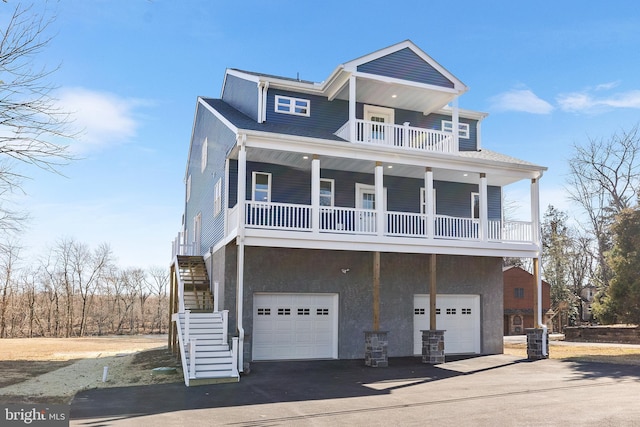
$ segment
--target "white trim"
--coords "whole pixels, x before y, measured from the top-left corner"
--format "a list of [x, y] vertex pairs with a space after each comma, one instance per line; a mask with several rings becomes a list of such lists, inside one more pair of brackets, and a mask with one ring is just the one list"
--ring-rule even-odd
[[191, 195], [191, 191], [192, 183], [191, 174], [189, 174], [186, 181], [186, 202], [188, 203], [190, 200]]
[[213, 114], [226, 126], [234, 133], [238, 134], [238, 128], [234, 125], [224, 116], [213, 107], [205, 102], [203, 98], [199, 97], [197, 102], [202, 105], [209, 111]]
[[[252, 201], [271, 202], [272, 175], [271, 173], [256, 171], [252, 171]], [[257, 175], [267, 175], [267, 200], [256, 200], [256, 179]]]
[[[480, 193], [478, 192], [471, 192], [471, 211], [470, 218], [476, 219], [480, 219], [481, 218], [481, 214], [480, 210], [481, 208]], [[475, 197], [479, 198], [478, 199], [478, 215], [476, 218], [475, 213], [475, 205], [476, 207], [475, 201]]]
[[[355, 191], [356, 205], [355, 203], [357, 209], [363, 209], [361, 197], [360, 198], [361, 192], [365, 191], [373, 193], [375, 196], [375, 185], [372, 185], [360, 183], [355, 183]], [[386, 210], [387, 200], [387, 189], [385, 186], [383, 189], [384, 193], [383, 200], [383, 210], [387, 211]], [[378, 201], [376, 199], [376, 210], [378, 206]]]
[[219, 178], [214, 185], [214, 216], [217, 216], [222, 210], [222, 178]]
[[[425, 208], [427, 207], [425, 196], [426, 194], [425, 187], [421, 187], [420, 190], [420, 213], [423, 214], [429, 214]], [[434, 188], [432, 189], [433, 199], [433, 208], [432, 212], [433, 214], [437, 214], [436, 205], [436, 189]]]
[[202, 144], [201, 151], [201, 171], [203, 174], [207, 166], [208, 158], [208, 139], [206, 136]]
[[329, 182], [331, 186], [330, 203], [329, 205], [324, 205], [320, 202], [320, 206], [334, 206], [335, 198], [335, 181], [334, 179], [324, 178], [320, 178], [320, 200], [321, 202], [323, 197], [322, 192], [322, 182]]
[[[466, 139], [470, 139], [470, 125], [467, 123], [462, 123], [458, 123], [459, 134], [459, 138]], [[441, 120], [441, 127], [442, 131], [452, 133], [454, 128], [453, 127], [453, 120]]]

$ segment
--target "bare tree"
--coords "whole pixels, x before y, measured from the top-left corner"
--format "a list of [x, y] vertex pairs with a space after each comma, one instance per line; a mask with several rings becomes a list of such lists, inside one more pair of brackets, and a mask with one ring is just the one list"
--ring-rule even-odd
[[160, 267], [153, 267], [148, 271], [151, 278], [151, 284], [156, 300], [156, 311], [152, 325], [152, 333], [155, 325], [157, 325], [158, 333], [163, 333], [163, 322], [168, 315], [167, 310], [168, 305], [167, 298], [167, 294], [169, 283], [169, 273], [167, 269]]
[[22, 221], [26, 218], [24, 214], [10, 208], [7, 204], [6, 195], [20, 189], [22, 181], [25, 177], [16, 167], [16, 163], [24, 164], [57, 173], [60, 167], [72, 159], [66, 145], [59, 143], [75, 136], [70, 126], [71, 120], [70, 114], [59, 108], [53, 95], [55, 87], [49, 80], [58, 67], [50, 68], [37, 66], [35, 58], [48, 46], [53, 37], [47, 34], [54, 18], [45, 16], [47, 12], [39, 13], [32, 7], [23, 7], [19, 2], [13, 12], [0, 27], [0, 126], [3, 130], [0, 134], [0, 230], [13, 231], [19, 229]]
[[568, 179], [570, 198], [581, 206], [589, 221], [589, 232], [595, 237], [597, 263], [598, 267], [596, 280], [602, 288], [606, 289], [612, 276], [611, 271], [605, 259], [605, 253], [612, 248], [610, 227], [616, 214], [620, 213], [623, 209], [633, 206], [640, 191], [640, 165], [636, 160], [640, 154], [640, 137], [637, 124], [631, 130], [614, 133], [609, 139], [589, 139], [585, 146], [574, 145], [574, 156], [569, 160], [570, 174]]
[[12, 244], [7, 244], [4, 251], [0, 251], [0, 338], [4, 338], [8, 336], [7, 329], [7, 320], [9, 308], [13, 305], [11, 300], [15, 288], [16, 274], [19, 251], [19, 247]]

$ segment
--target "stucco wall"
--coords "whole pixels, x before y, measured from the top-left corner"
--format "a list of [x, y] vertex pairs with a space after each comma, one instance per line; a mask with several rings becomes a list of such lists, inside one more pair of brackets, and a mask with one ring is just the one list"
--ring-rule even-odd
[[[373, 254], [369, 252], [308, 250], [299, 249], [245, 247], [244, 298], [245, 359], [251, 361], [251, 347], [253, 294], [257, 292], [300, 292], [337, 293], [339, 297], [339, 330], [338, 357], [342, 359], [364, 358], [364, 331], [373, 328], [372, 294], [373, 270]], [[429, 293], [429, 270], [428, 255], [410, 254], [381, 253], [380, 329], [389, 331], [389, 357], [413, 356], [413, 295]], [[501, 259], [439, 255], [437, 263], [438, 294], [479, 294], [481, 302], [481, 350], [483, 354], [502, 353], [503, 347], [503, 293]], [[236, 295], [235, 297], [237, 247], [232, 243], [225, 249], [225, 308], [230, 310], [230, 325], [235, 325]], [[343, 274], [342, 269], [350, 270]]]

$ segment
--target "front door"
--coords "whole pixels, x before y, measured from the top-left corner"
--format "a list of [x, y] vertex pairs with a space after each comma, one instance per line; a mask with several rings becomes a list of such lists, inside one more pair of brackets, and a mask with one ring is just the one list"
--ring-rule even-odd
[[[355, 231], [361, 233], [367, 233], [376, 234], [376, 205], [375, 186], [357, 183], [356, 186], [356, 208], [359, 210], [356, 212], [355, 225]], [[384, 190], [383, 210], [386, 209], [386, 187]]]
[[394, 125], [394, 110], [392, 109], [381, 107], [364, 105], [364, 119], [369, 122], [370, 122], [366, 129], [366, 136], [365, 141], [380, 144], [393, 144], [393, 134], [391, 125]]

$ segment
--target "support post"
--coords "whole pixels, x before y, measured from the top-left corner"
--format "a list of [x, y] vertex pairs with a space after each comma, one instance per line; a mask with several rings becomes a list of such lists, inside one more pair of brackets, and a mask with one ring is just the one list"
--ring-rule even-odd
[[349, 78], [349, 142], [356, 142], [356, 77], [352, 75]]
[[312, 221], [311, 226], [313, 233], [318, 233], [320, 225], [320, 161], [318, 155], [313, 155], [311, 167], [311, 219]]
[[375, 189], [376, 234], [381, 237], [385, 232], [385, 212], [384, 193], [383, 170], [382, 162], [376, 162], [374, 179]]
[[436, 322], [436, 296], [437, 292], [436, 279], [436, 254], [431, 254], [430, 257], [430, 320], [430, 330], [436, 330], [437, 327]]
[[425, 183], [425, 196], [424, 194], [425, 202], [425, 213], [427, 221], [426, 224], [426, 228], [427, 238], [432, 239], [435, 237], [435, 204], [433, 186], [433, 172], [431, 167], [426, 167], [424, 179]]
[[479, 235], [481, 241], [488, 241], [488, 199], [487, 182], [487, 178], [485, 173], [480, 173], [479, 194], [479, 211], [480, 233], [480, 237]]
[[379, 321], [380, 315], [380, 251], [373, 252], [373, 330], [378, 331], [380, 327]]

